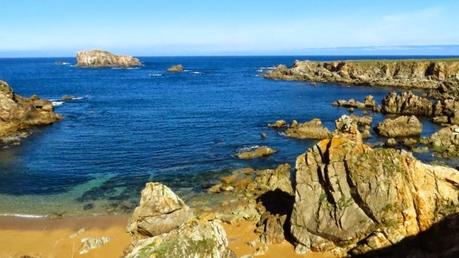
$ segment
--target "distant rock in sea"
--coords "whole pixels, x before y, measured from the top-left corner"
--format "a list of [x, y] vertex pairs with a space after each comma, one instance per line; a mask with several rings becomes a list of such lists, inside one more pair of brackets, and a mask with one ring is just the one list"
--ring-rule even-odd
[[22, 97], [14, 93], [13, 89], [4, 81], [0, 81], [0, 142], [10, 142], [19, 136], [21, 138], [29, 134], [25, 131], [35, 126], [49, 125], [61, 119], [61, 116], [53, 111], [53, 105], [51, 101], [42, 99], [36, 96], [33, 96], [29, 98]]
[[99, 50], [92, 50], [88, 51], [79, 51], [76, 56], [77, 62], [77, 66], [82, 67], [132, 67], [141, 66], [142, 64], [139, 59], [131, 56], [121, 55], [116, 55], [111, 53], [107, 51]]
[[168, 67], [168, 72], [183, 72], [184, 70], [184, 69], [183, 65], [179, 64], [178, 65], [174, 65], [169, 68]]

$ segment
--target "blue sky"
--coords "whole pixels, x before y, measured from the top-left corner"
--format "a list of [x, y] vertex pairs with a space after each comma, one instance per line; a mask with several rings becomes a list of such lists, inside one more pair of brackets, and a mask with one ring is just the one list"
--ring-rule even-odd
[[73, 56], [76, 50], [98, 48], [136, 55], [204, 55], [245, 54], [297, 54], [384, 53], [428, 54], [432, 53], [459, 54], [459, 1], [451, 0], [424, 1], [420, 0], [351, 1], [262, 0], [171, 0], [167, 1], [141, 0], [129, 1], [113, 0], [109, 1], [93, 0], [0, 0], [1, 11], [0, 20], [0, 56]]

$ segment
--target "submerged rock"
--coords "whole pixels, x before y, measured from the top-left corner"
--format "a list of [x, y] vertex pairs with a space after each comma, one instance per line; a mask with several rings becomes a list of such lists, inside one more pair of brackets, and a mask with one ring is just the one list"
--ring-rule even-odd
[[98, 248], [110, 242], [111, 239], [112, 238], [103, 236], [104, 237], [88, 237], [81, 239], [82, 246], [80, 249], [79, 253], [81, 254], [85, 254], [89, 252], [94, 249]]
[[136, 245], [126, 256], [126, 258], [134, 258], [153, 257], [162, 258], [173, 257], [194, 258], [198, 257], [219, 258], [223, 258], [236, 257], [234, 253], [228, 248], [228, 242], [225, 231], [221, 225], [215, 221], [205, 221], [193, 220], [184, 224], [179, 228], [164, 234], [138, 241]]
[[303, 139], [324, 139], [329, 137], [329, 130], [322, 124], [321, 120], [316, 118], [304, 123], [298, 123], [295, 119], [285, 131], [285, 135], [292, 138]]
[[254, 148], [244, 151], [243, 151], [236, 153], [236, 157], [240, 159], [252, 159], [269, 156], [277, 152], [276, 150], [270, 147], [266, 146], [262, 146]]
[[15, 94], [11, 87], [5, 82], [0, 80], [0, 143], [5, 139], [7, 140], [18, 136], [22, 137], [25, 130], [38, 126], [42, 126], [51, 124], [63, 118], [58, 114], [54, 112], [54, 109], [51, 101], [45, 100], [35, 96], [29, 98], [25, 98]]
[[425, 230], [446, 216], [459, 211], [459, 171], [451, 168], [427, 165], [415, 159], [410, 153], [393, 149], [373, 149], [361, 142], [356, 134], [336, 132], [333, 137], [322, 141], [297, 158], [296, 165], [296, 184], [295, 201], [291, 219], [291, 228], [294, 239], [298, 244], [295, 250], [303, 252], [309, 251], [332, 252], [343, 257], [346, 253], [359, 254], [394, 244], [409, 236], [413, 236]]
[[91, 50], [89, 51], [79, 51], [76, 56], [77, 62], [77, 66], [82, 67], [130, 67], [141, 66], [142, 64], [139, 59], [131, 56], [119, 55], [115, 55], [107, 51], [99, 50]]
[[174, 65], [168, 68], [168, 72], [183, 72], [184, 70], [184, 69], [183, 65], [179, 64], [178, 65]]
[[184, 203], [182, 199], [166, 186], [155, 182], [147, 183], [141, 194], [140, 204], [134, 211], [132, 216], [129, 221], [128, 230], [135, 238], [141, 238], [159, 235], [170, 231], [177, 228], [191, 218], [192, 212], [188, 206]]
[[393, 118], [388, 118], [384, 120], [377, 125], [377, 130], [379, 134], [383, 136], [392, 138], [401, 137], [405, 137], [420, 136], [422, 129], [422, 123], [414, 116], [402, 116], [392, 119]]

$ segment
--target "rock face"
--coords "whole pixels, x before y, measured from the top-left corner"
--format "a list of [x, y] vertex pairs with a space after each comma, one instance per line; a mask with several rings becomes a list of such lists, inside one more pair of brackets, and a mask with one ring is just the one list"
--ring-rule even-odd
[[454, 84], [459, 77], [459, 60], [453, 59], [449, 60], [400, 60], [396, 61], [386, 60], [339, 61], [329, 62], [303, 61], [296, 61], [291, 69], [282, 64], [269, 73], [265, 74], [265, 78], [288, 80], [301, 80], [319, 82], [329, 82], [350, 84], [357, 85], [392, 86], [407, 88], [423, 88], [428, 89], [437, 88], [439, 84], [445, 81], [452, 81]]
[[15, 94], [11, 87], [5, 81], [0, 81], [0, 139], [12, 136], [30, 128], [37, 126], [49, 125], [61, 119], [60, 115], [54, 113], [52, 104], [50, 101], [42, 99], [36, 96], [32, 96], [31, 98], [25, 98]]
[[393, 149], [373, 149], [361, 142], [358, 135], [338, 132], [331, 138], [322, 141], [297, 158], [296, 165], [296, 184], [295, 201], [291, 219], [291, 231], [298, 244], [296, 248], [297, 252], [318, 251], [330, 251], [342, 256], [348, 253], [359, 254], [394, 244], [409, 236], [413, 236], [425, 230], [449, 214], [453, 214], [459, 211], [459, 171], [449, 168], [424, 164], [414, 158], [410, 153]]
[[393, 119], [391, 118], [387, 118], [377, 125], [377, 132], [381, 135], [387, 137], [393, 138], [400, 137], [419, 137], [422, 131], [422, 123], [414, 116], [401, 116]]
[[232, 251], [228, 247], [228, 241], [223, 227], [216, 221], [205, 222], [194, 220], [183, 225], [178, 229], [164, 234], [139, 241], [129, 254], [126, 255], [126, 258], [140, 258], [149, 257], [164, 258], [173, 257], [194, 258], [198, 257], [209, 258], [225, 258], [236, 257]]
[[453, 125], [441, 129], [425, 140], [425, 144], [426, 143], [431, 145], [433, 151], [445, 157], [459, 156], [459, 126]]
[[170, 231], [177, 228], [192, 217], [192, 213], [189, 207], [171, 190], [167, 186], [154, 182], [152, 183], [147, 183], [141, 194], [140, 204], [134, 211], [128, 226], [128, 231], [137, 239], [145, 237], [149, 237], [159, 235]]
[[382, 101], [382, 112], [389, 114], [415, 115], [429, 117], [431, 117], [433, 113], [433, 104], [429, 99], [414, 95], [411, 91], [407, 91], [400, 94], [400, 95], [394, 92], [389, 93]]
[[235, 257], [233, 252], [228, 247], [228, 241], [226, 237], [226, 233], [219, 222], [191, 217], [191, 212], [185, 203], [167, 187], [159, 183], [148, 183], [142, 193], [139, 207], [136, 208], [130, 220], [128, 227], [129, 232], [133, 235], [134, 240], [126, 257], [132, 258], [155, 257], [173, 257], [196, 258], [194, 257], [224, 258]]
[[107, 51], [99, 50], [92, 50], [88, 51], [79, 51], [76, 56], [77, 62], [77, 66], [82, 67], [130, 67], [141, 66], [142, 64], [139, 59], [131, 56], [115, 55]]
[[277, 152], [276, 150], [270, 147], [266, 146], [262, 146], [254, 148], [244, 151], [243, 151], [236, 153], [236, 157], [240, 159], [252, 159], [269, 156]]
[[320, 119], [311, 119], [313, 120], [302, 123], [298, 123], [295, 119], [285, 131], [285, 135], [292, 138], [303, 139], [324, 139], [329, 136], [329, 132], [327, 128], [323, 125]]
[[174, 65], [169, 68], [168, 67], [168, 72], [182, 72], [184, 71], [184, 67], [183, 66], [179, 64], [180, 65]]

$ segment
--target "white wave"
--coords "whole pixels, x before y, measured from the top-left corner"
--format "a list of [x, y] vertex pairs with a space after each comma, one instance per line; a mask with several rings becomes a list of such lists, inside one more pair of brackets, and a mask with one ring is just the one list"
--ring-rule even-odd
[[55, 107], [63, 105], [64, 102], [62, 101], [52, 101], [52, 105]]
[[252, 146], [248, 146], [239, 148], [237, 151], [238, 153], [243, 152], [251, 151], [260, 147], [259, 145], [254, 145]]
[[193, 71], [193, 72], [190, 73], [194, 74], [201, 74], [201, 72]]
[[164, 74], [158, 73], [150, 73], [149, 76], [152, 77], [159, 77], [163, 75]]
[[0, 217], [11, 217], [28, 218], [44, 218], [48, 217], [47, 215], [43, 215], [29, 214], [25, 214], [9, 213], [0, 213]]

